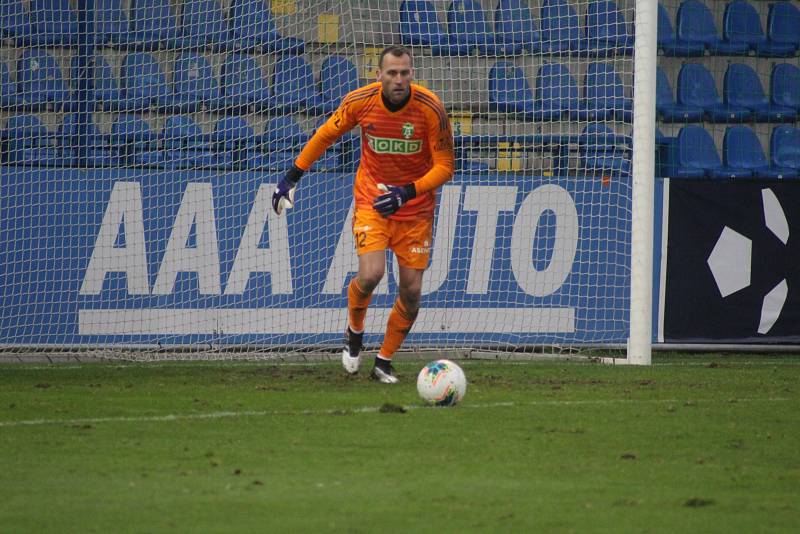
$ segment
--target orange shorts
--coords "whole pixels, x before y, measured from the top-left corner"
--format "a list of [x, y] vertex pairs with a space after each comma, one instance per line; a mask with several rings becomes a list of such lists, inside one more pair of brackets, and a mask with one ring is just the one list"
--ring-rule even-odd
[[405, 267], [425, 270], [428, 266], [432, 239], [433, 219], [425, 219], [406, 221], [401, 221], [385, 218], [375, 211], [371, 210], [356, 210], [353, 217], [353, 231], [355, 246], [358, 255], [379, 250], [391, 249], [397, 258], [400, 265]]

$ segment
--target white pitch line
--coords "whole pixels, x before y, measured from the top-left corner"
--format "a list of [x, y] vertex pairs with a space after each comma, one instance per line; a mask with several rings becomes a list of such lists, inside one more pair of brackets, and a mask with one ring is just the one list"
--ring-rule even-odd
[[[181, 414], [106, 417], [71, 419], [41, 419], [0, 421], [0, 427], [10, 427], [56, 425], [78, 425], [123, 422], [169, 422], [227, 418], [318, 415], [342, 415], [379, 412], [382, 407], [374, 406], [367, 407], [314, 410], [235, 411], [227, 411]], [[514, 402], [506, 402], [463, 404], [459, 409], [480, 409], [504, 407], [551, 406], [624, 404], [670, 404], [683, 402], [702, 403], [729, 403], [788, 402], [794, 400], [789, 398], [734, 398], [730, 399], [652, 399], [648, 400], [628, 399], [582, 400], [569, 401], [563, 400], [545, 400], [520, 403]], [[403, 406], [404, 410], [431, 409], [443, 409], [441, 408], [430, 408], [420, 405]]]

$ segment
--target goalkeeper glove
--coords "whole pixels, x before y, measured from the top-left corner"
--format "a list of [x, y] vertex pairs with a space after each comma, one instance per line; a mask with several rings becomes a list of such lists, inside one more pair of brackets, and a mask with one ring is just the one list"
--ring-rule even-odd
[[384, 217], [388, 217], [393, 214], [409, 200], [413, 199], [416, 195], [416, 186], [412, 183], [402, 187], [382, 184], [378, 184], [378, 188], [385, 193], [375, 198], [373, 203], [373, 207], [378, 213]]
[[280, 215], [284, 209], [289, 209], [293, 207], [294, 201], [295, 188], [301, 177], [304, 171], [293, 165], [286, 174], [284, 178], [278, 183], [272, 197], [272, 205], [276, 214]]

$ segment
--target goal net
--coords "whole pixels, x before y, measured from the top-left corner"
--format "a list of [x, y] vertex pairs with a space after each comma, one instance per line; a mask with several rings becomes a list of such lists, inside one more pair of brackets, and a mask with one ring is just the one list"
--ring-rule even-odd
[[[439, 190], [430, 266], [424, 276], [421, 312], [404, 346], [417, 348], [518, 350], [539, 346], [621, 346], [631, 337], [634, 212], [634, 1], [518, 0], [340, 0], [11, 0], [3, 3], [2, 84], [3, 157], [2, 188], [2, 344], [10, 347], [161, 347], [256, 348], [270, 351], [338, 347], [346, 323], [347, 284], [358, 269], [351, 228], [353, 178], [362, 152], [371, 149], [357, 129], [338, 140], [300, 181], [294, 209], [279, 218], [271, 211], [271, 193], [304, 144], [349, 91], [376, 80], [379, 52], [389, 44], [405, 44], [413, 51], [415, 83], [434, 91], [446, 106], [454, 131], [457, 156], [455, 178]], [[397, 265], [388, 253], [386, 275], [374, 294], [367, 315], [367, 345], [379, 345], [397, 289]], [[423, 138], [420, 125], [396, 138]], [[649, 358], [649, 316], [633, 318], [645, 324]], [[639, 275], [653, 276], [646, 261]]]

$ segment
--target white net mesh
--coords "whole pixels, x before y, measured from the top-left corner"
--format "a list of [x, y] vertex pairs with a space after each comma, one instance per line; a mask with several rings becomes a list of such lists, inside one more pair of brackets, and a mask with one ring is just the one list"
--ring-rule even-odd
[[[591, 2], [568, 0], [359, 1], [167, 0], [4, 0], [2, 5], [3, 203], [2, 343], [14, 345], [105, 346], [321, 347], [339, 345], [345, 324], [347, 285], [357, 266], [350, 227], [353, 176], [362, 148], [358, 128], [335, 143], [300, 182], [296, 207], [280, 219], [269, 209], [272, 190], [311, 134], [349, 91], [374, 80], [379, 51], [388, 44], [406, 44], [413, 50], [416, 82], [435, 92], [446, 105], [456, 135], [456, 176], [440, 190], [431, 264], [424, 278], [422, 311], [405, 345], [458, 348], [625, 343], [629, 322], [633, 0]], [[396, 268], [390, 256], [386, 276], [372, 300], [367, 320], [367, 344], [379, 343], [397, 288]]]

